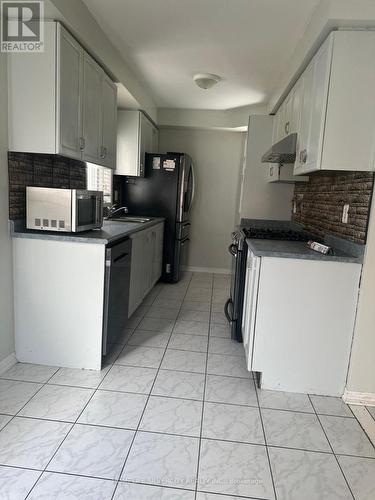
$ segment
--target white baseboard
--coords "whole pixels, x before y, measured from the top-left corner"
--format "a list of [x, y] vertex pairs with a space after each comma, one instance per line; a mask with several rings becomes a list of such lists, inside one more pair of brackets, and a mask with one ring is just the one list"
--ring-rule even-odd
[[352, 405], [356, 405], [375, 406], [375, 393], [366, 393], [349, 391], [345, 388], [344, 394], [342, 398], [345, 403]]
[[222, 274], [230, 274], [230, 270], [225, 268], [217, 268], [199, 267], [195, 267], [188, 266], [184, 267], [184, 271], [203, 273]]
[[354, 414], [357, 419], [371, 441], [375, 446], [375, 421], [371, 414], [368, 411], [365, 406], [349, 405]]
[[6, 371], [16, 364], [17, 362], [16, 356], [15, 353], [12, 353], [1, 361], [0, 362], [0, 374], [4, 373]]

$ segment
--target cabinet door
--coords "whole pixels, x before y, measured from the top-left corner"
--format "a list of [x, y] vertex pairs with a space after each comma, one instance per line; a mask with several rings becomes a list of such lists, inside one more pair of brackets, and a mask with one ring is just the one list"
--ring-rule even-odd
[[117, 114], [117, 152], [116, 169], [115, 174], [119, 175], [136, 176], [144, 175], [139, 172], [139, 143], [140, 121], [140, 112], [135, 110], [119, 110]]
[[57, 97], [57, 152], [62, 155], [79, 159], [81, 158], [81, 152], [80, 143], [82, 131], [82, 70], [83, 50], [75, 39], [60, 25], [58, 25], [57, 68], [57, 86], [58, 90]]
[[320, 169], [323, 143], [324, 127], [326, 112], [329, 82], [330, 66], [332, 55], [332, 37], [329, 37], [314, 57], [301, 77], [302, 93], [302, 99], [300, 129], [300, 136], [298, 145], [296, 162], [295, 167], [295, 173], [311, 172]]
[[163, 224], [154, 227], [153, 234], [153, 240], [154, 238], [153, 247], [153, 251], [154, 251], [153, 255], [152, 278], [152, 282], [151, 286], [153, 286], [159, 279], [161, 275], [162, 271], [163, 242], [164, 230]]
[[152, 231], [148, 230], [149, 231], [144, 231], [143, 240], [143, 257], [142, 280], [142, 284], [141, 288], [142, 300], [146, 296], [149, 291], [151, 287], [152, 261], [153, 263], [153, 244]]
[[284, 110], [282, 127], [281, 132], [282, 137], [281, 138], [285, 137], [291, 133], [292, 125], [293, 103], [294, 90], [292, 89], [291, 91], [286, 98], [284, 104]]
[[301, 98], [301, 117], [296, 152], [295, 173], [303, 172], [304, 166], [304, 158], [306, 157], [308, 145], [310, 127], [312, 104], [312, 94], [314, 65], [313, 65], [312, 61], [300, 78]]
[[302, 97], [302, 81], [300, 78], [296, 83], [293, 89], [293, 95], [291, 113], [291, 128], [290, 133], [297, 133], [297, 142], [300, 128], [301, 117]]
[[153, 153], [153, 125], [143, 113], [141, 113], [140, 118], [140, 143], [139, 156], [140, 172], [144, 173], [145, 163], [145, 153]]
[[255, 330], [255, 322], [257, 306], [257, 299], [260, 270], [260, 258], [255, 256], [250, 250], [248, 253], [247, 264], [245, 289], [244, 306], [244, 313], [242, 329], [243, 335], [243, 340], [248, 370], [252, 371], [252, 361]]
[[101, 126], [101, 146], [100, 151], [101, 165], [114, 169], [116, 166], [116, 150], [117, 128], [117, 89], [115, 85], [106, 74], [102, 73], [102, 93]]
[[90, 162], [100, 163], [100, 155], [99, 155], [101, 143], [100, 125], [101, 115], [101, 103], [102, 93], [101, 88], [102, 70], [92, 58], [86, 53], [84, 53], [83, 68], [83, 136], [84, 142], [82, 146], [83, 150], [83, 159]]
[[142, 293], [143, 271], [143, 257], [144, 243], [143, 232], [139, 232], [131, 237], [132, 241], [131, 265], [129, 298], [129, 303], [128, 318], [132, 315], [141, 303], [143, 299]]
[[305, 159], [305, 169], [310, 171], [320, 169], [321, 165], [321, 159], [323, 143], [324, 127], [326, 114], [328, 91], [332, 44], [332, 38], [329, 38], [322, 46], [314, 59], [314, 65], [312, 86], [310, 124], [307, 152]]

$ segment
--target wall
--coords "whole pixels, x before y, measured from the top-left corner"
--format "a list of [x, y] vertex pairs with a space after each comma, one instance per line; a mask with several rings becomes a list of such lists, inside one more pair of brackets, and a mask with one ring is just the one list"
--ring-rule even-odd
[[0, 253], [1, 257], [0, 262], [0, 362], [14, 351], [13, 309], [13, 292], [12, 269], [12, 247], [8, 229], [8, 185], [7, 154], [8, 142], [7, 119], [7, 86], [6, 63], [6, 55], [0, 52]]
[[374, 305], [375, 287], [375, 204], [373, 204], [371, 210], [366, 249], [362, 275], [360, 294], [357, 312], [357, 317], [354, 334], [347, 386], [348, 391], [363, 393], [372, 393], [372, 404], [374, 404], [375, 392], [375, 365], [374, 361], [375, 345], [375, 335], [374, 331], [375, 319], [375, 309]]
[[250, 114], [267, 114], [267, 108], [263, 105], [251, 105], [247, 106], [225, 110], [209, 110], [187, 109], [158, 108], [158, 126], [174, 128], [182, 127], [186, 128], [207, 129], [214, 130], [220, 129], [236, 131], [246, 131]]
[[9, 218], [13, 220], [18, 219], [25, 218], [26, 214], [26, 186], [33, 186], [57, 188], [85, 189], [87, 184], [86, 177], [86, 164], [80, 161], [52, 155], [10, 152], [8, 156], [9, 180]]
[[180, 151], [185, 152], [192, 156], [195, 165], [197, 185], [195, 202], [192, 211], [192, 218], [191, 241], [188, 265], [194, 267], [230, 270], [230, 257], [227, 251], [230, 240], [230, 235], [234, 228], [235, 221], [236, 195], [242, 152], [243, 134], [234, 132], [178, 129], [160, 129], [159, 144], [160, 151]]
[[241, 201], [239, 209], [240, 218], [290, 220], [291, 216], [291, 202], [293, 195], [293, 185], [280, 183], [266, 183], [267, 165], [261, 163], [261, 157], [264, 152], [268, 150], [272, 142], [273, 116], [260, 116], [252, 115], [249, 120], [247, 150], [245, 167], [243, 174]]
[[[370, 172], [320, 172], [310, 175], [309, 183], [302, 183], [295, 186], [294, 195], [297, 211], [292, 217], [294, 221], [304, 224], [309, 231], [322, 236], [327, 232], [358, 243], [365, 243], [374, 178], [374, 174]], [[348, 223], [342, 223], [342, 212], [344, 204], [350, 204]]]

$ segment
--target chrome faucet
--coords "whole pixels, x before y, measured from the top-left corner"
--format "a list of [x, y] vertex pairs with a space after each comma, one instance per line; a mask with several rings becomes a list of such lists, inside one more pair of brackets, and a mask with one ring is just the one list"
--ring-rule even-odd
[[115, 214], [121, 211], [123, 211], [124, 214], [128, 214], [128, 211], [129, 213], [128, 207], [124, 206], [122, 207], [116, 208], [116, 205], [114, 205], [108, 208], [108, 214], [106, 218], [108, 219], [112, 218]]

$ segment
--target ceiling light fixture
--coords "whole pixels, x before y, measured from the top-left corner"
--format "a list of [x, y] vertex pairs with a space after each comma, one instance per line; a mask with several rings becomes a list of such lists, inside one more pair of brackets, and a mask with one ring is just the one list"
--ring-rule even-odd
[[221, 77], [217, 75], [213, 74], [205, 73], [200, 73], [193, 76], [193, 79], [197, 86], [203, 89], [209, 89], [215, 86], [221, 79]]

